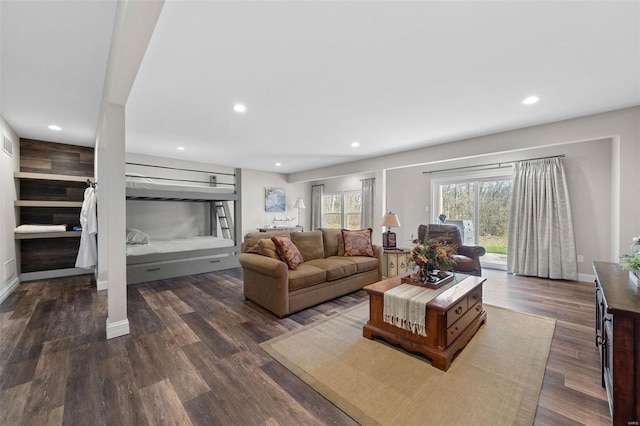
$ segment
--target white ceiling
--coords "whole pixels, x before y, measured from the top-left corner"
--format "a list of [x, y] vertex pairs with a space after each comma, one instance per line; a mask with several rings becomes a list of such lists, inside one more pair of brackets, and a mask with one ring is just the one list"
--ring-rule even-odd
[[[131, 152], [288, 173], [429, 145], [621, 108], [640, 105], [640, 1], [560, 1], [432, 2], [371, 1], [319, 2], [166, 1], [127, 104], [127, 151]], [[115, 6], [115, 1], [1, 1], [1, 114], [21, 137], [89, 145], [93, 144]], [[540, 103], [526, 107], [519, 102], [532, 93], [541, 97]], [[247, 104], [248, 112], [239, 115], [231, 109], [235, 102]], [[64, 130], [54, 134], [45, 127], [55, 120]], [[352, 141], [360, 141], [360, 148], [350, 148]]]

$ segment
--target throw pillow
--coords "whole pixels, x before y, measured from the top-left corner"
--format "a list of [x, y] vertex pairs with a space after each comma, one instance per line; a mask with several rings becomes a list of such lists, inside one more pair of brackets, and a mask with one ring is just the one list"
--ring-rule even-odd
[[259, 239], [258, 244], [260, 249], [260, 253], [264, 256], [272, 258], [281, 261], [281, 257], [278, 255], [276, 245], [270, 238]]
[[143, 232], [137, 229], [126, 229], [126, 244], [131, 245], [136, 245], [149, 244], [149, 236]]
[[371, 241], [372, 228], [366, 228], [368, 229], [356, 230], [350, 230], [342, 229], [342, 235], [344, 242], [344, 256], [363, 256], [374, 257]]
[[270, 238], [274, 243], [278, 254], [287, 264], [290, 270], [296, 270], [299, 265], [304, 262], [304, 260], [300, 252], [291, 239], [284, 237], [274, 236]]

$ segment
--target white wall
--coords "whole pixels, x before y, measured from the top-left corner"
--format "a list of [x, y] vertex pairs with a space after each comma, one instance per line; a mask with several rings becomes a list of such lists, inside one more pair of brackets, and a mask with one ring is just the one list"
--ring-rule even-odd
[[[16, 217], [17, 212], [13, 202], [17, 199], [17, 187], [13, 175], [14, 171], [20, 171], [19, 159], [20, 157], [19, 138], [4, 119], [0, 115], [0, 303], [8, 296], [18, 283], [17, 269], [19, 260], [17, 256], [18, 252], [14, 238], [14, 230], [16, 226]], [[13, 144], [13, 157], [2, 150], [3, 137], [10, 139]]]
[[[243, 169], [242, 206], [242, 235], [251, 232], [255, 232], [257, 228], [272, 225], [273, 218], [292, 218], [294, 219], [285, 223], [289, 226], [297, 226], [298, 210], [293, 207], [297, 199], [303, 197], [306, 208], [301, 210], [301, 224], [305, 229], [309, 229], [310, 223], [310, 185], [305, 183], [288, 183], [285, 174], [280, 174], [247, 169]], [[283, 188], [285, 192], [286, 209], [285, 213], [273, 213], [265, 212], [265, 187], [272, 187]]]
[[[585, 194], [580, 193], [573, 210], [576, 216], [576, 241], [586, 260], [580, 267], [580, 273], [590, 273], [591, 264], [588, 259], [617, 262], [620, 254], [628, 252], [632, 238], [640, 233], [640, 180], [637, 169], [640, 159], [640, 106], [614, 111], [438, 145], [289, 175], [289, 182], [300, 182], [324, 179], [375, 170], [377, 189], [378, 181], [382, 181], [381, 191], [377, 191], [375, 223], [379, 223], [386, 208], [412, 212], [401, 219], [403, 236], [400, 243], [407, 239], [405, 229], [412, 229], [423, 218], [427, 219], [424, 201], [414, 206], [411, 200], [423, 189], [428, 192], [428, 179], [418, 176], [414, 181], [391, 169], [420, 166], [426, 170], [496, 162], [504, 158], [518, 159], [529, 158], [538, 153], [568, 151], [578, 142], [608, 139], [611, 154], [599, 158], [600, 163], [610, 163], [610, 179], [602, 181], [595, 175], [604, 176], [609, 174], [606, 168], [593, 168], [594, 158], [601, 155], [602, 145], [596, 143], [595, 151], [575, 152], [569, 160], [568, 178], [573, 186], [584, 185]], [[592, 219], [585, 215], [585, 210], [592, 210]]]

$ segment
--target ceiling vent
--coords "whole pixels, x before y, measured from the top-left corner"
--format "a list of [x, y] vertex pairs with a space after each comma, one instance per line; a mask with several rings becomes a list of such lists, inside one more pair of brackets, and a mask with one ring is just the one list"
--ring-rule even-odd
[[2, 135], [3, 143], [3, 151], [7, 153], [8, 155], [12, 157], [13, 155], [13, 144], [11, 140], [7, 137], [4, 135]]

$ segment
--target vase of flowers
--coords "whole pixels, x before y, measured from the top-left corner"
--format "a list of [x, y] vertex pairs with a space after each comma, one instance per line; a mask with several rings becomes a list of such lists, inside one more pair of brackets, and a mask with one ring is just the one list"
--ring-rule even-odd
[[417, 267], [418, 271], [419, 281], [424, 283], [429, 281], [431, 277], [435, 275], [439, 280], [448, 277], [448, 272], [452, 270], [454, 263], [452, 256], [452, 250], [451, 246], [441, 241], [429, 240], [415, 246], [411, 251], [409, 261], [410, 265]]

